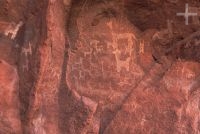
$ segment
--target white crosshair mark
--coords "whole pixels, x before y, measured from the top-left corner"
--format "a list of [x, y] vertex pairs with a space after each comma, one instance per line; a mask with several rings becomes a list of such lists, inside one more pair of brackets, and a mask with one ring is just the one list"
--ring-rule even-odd
[[186, 13], [177, 13], [177, 16], [184, 16], [185, 18], [185, 24], [188, 25], [190, 15], [191, 16], [197, 16], [199, 14], [195, 13], [190, 13], [189, 11], [189, 7], [187, 3], [185, 9], [186, 7], [185, 12]]

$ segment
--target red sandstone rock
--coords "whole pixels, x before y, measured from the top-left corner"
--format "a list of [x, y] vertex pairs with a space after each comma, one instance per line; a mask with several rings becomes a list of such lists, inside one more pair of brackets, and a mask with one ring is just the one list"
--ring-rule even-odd
[[[138, 36], [138, 30], [130, 25], [126, 18], [120, 18], [120, 17], [108, 19], [109, 18], [104, 18], [101, 20], [94, 27], [93, 24], [94, 18], [91, 16], [94, 16], [100, 11], [101, 7], [96, 6], [98, 7], [89, 9], [88, 8], [88, 12], [83, 12], [79, 15], [85, 18], [79, 17], [77, 20], [77, 28], [79, 31], [79, 35], [74, 46], [78, 49], [73, 52], [69, 50], [69, 58], [67, 66], [67, 73], [66, 77], [68, 86], [71, 90], [75, 90], [79, 95], [84, 97], [86, 96], [99, 105], [97, 111], [93, 111], [97, 114], [92, 118], [97, 118], [98, 121], [103, 120], [110, 120], [108, 115], [102, 116], [105, 111], [111, 109], [116, 108], [117, 104], [121, 102], [128, 92], [129, 92], [132, 86], [133, 88], [143, 75], [143, 71], [137, 63]], [[103, 121], [101, 125], [104, 126], [108, 123]], [[90, 124], [95, 126], [91, 120]]]
[[20, 111], [19, 106], [20, 108], [19, 102], [19, 98], [18, 94], [19, 90], [18, 85], [19, 80], [18, 75], [16, 68], [10, 65], [5, 61], [4, 60], [0, 60], [0, 133], [4, 134], [8, 133], [8, 134], [12, 133], [21, 134], [22, 132], [21, 128]]
[[57, 1], [53, 0], [49, 0], [48, 3], [46, 20], [47, 30], [47, 37], [45, 42], [39, 46], [39, 52], [40, 56], [39, 59], [40, 63], [39, 68], [38, 79], [35, 85], [35, 96], [32, 101], [29, 118], [30, 118], [29, 123], [29, 130], [31, 134], [56, 134], [60, 133], [58, 123], [59, 120], [58, 115], [59, 110], [58, 101], [58, 93], [59, 91], [63, 64], [65, 48], [65, 36], [64, 38], [65, 33], [64, 28], [64, 17], [62, 1], [60, 0]]
[[[197, 88], [196, 93], [192, 94], [189, 93], [191, 89], [191, 85], [195, 80], [196, 75], [194, 75], [199, 73], [199, 64], [195, 63], [190, 63], [182, 61], [174, 64], [169, 70], [161, 81], [155, 81], [149, 85], [145, 88], [136, 88], [127, 100], [123, 105], [123, 106], [117, 113], [111, 124], [107, 128], [105, 132], [107, 134], [111, 133], [115, 134], [120, 133], [124, 134], [127, 133], [180, 133], [184, 132], [189, 133], [198, 133], [199, 129], [198, 125], [200, 109], [194, 105], [199, 105], [199, 93]], [[175, 77], [176, 73], [179, 78]], [[175, 83], [179, 83], [176, 87]], [[194, 106], [192, 110], [192, 105]], [[183, 69], [176, 69], [181, 68]]]
[[[185, 133], [190, 134], [200, 134], [200, 83], [199, 71], [200, 65], [198, 62], [199, 57], [198, 36], [182, 46], [176, 48], [171, 52], [165, 54], [165, 50], [175, 43], [186, 37], [195, 30], [196, 26], [183, 27], [181, 21], [173, 18], [174, 12], [181, 10], [173, 8], [176, 3], [184, 5], [186, 3], [180, 2], [163, 1], [155, 0], [116, 1], [98, 0], [75, 1], [67, 0], [37, 0], [33, 1], [19, 0], [2, 0], [0, 3], [0, 15], [1, 19], [0, 34], [2, 34], [0, 41], [0, 64], [0, 133], [5, 134], [15, 133], [36, 134], [126, 134], [144, 133], [179, 134]], [[16, 25], [21, 21], [24, 25]], [[190, 4], [194, 3], [196, 0], [191, 0]], [[173, 19], [173, 23], [170, 21], [165, 19]], [[195, 47], [191, 46], [195, 41]], [[155, 11], [160, 11], [156, 15]], [[192, 5], [198, 5], [198, 2]], [[18, 68], [14, 67], [16, 64]]]

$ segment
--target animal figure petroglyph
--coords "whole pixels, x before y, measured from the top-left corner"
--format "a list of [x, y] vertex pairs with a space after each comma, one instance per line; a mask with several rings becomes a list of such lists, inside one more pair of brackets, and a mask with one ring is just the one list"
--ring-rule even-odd
[[0, 21], [0, 33], [4, 34], [6, 36], [10, 36], [11, 39], [15, 39], [16, 36], [20, 28], [23, 24], [23, 22], [21, 21], [17, 24], [14, 22], [10, 22], [12, 23], [8, 22]]
[[[125, 68], [127, 72], [128, 70], [129, 72], [129, 69], [131, 58], [130, 58], [132, 54], [132, 50], [133, 52], [136, 37], [135, 36], [133, 33], [124, 33], [118, 34], [114, 32], [110, 32], [112, 33], [112, 42], [107, 42], [109, 46], [110, 45], [114, 50], [113, 53], [115, 56], [116, 62], [117, 72], [120, 72], [122, 68]], [[120, 56], [122, 52], [118, 47], [119, 47], [119, 43], [117, 42], [120, 40], [127, 40], [127, 46], [125, 51], [122, 51], [128, 55], [128, 56], [130, 56], [125, 59], [126, 60], [122, 60], [121, 61]], [[113, 24], [112, 22], [108, 22], [107, 25], [110, 29], [111, 31], [115, 31], [113, 29]], [[132, 57], [134, 58], [135, 56]], [[133, 60], [135, 59], [131, 59]]]

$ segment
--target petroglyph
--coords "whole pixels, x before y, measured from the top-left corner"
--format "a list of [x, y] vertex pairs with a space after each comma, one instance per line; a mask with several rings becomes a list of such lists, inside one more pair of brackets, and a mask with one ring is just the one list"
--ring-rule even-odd
[[114, 52], [113, 50], [113, 54], [115, 55], [116, 62], [117, 72], [120, 72], [122, 68], [125, 68], [128, 72], [129, 70], [130, 57], [129, 57], [125, 60], [120, 60], [119, 56], [120, 58], [120, 52], [117, 48]]
[[143, 39], [141, 42], [140, 40], [139, 49], [139, 53], [143, 54], [144, 52], [144, 43], [145, 43]]
[[[130, 57], [134, 58], [132, 60], [134, 61], [135, 56], [135, 52], [134, 54], [133, 51], [135, 48], [136, 41], [135, 43], [136, 38], [134, 34], [132, 33], [116, 33], [113, 29], [113, 23], [108, 21], [107, 26], [110, 28], [112, 36], [112, 42], [108, 42], [108, 45], [111, 45], [114, 50], [113, 53], [115, 55], [116, 63], [117, 72], [120, 72], [122, 68], [125, 68], [127, 72], [128, 70], [129, 72], [129, 68], [131, 59]], [[126, 58], [122, 60], [121, 58], [124, 53], [126, 56]], [[124, 49], [123, 47], [124, 45]]]
[[24, 24], [23, 23], [21, 20], [18, 24], [14, 23], [12, 23], [8, 24], [8, 25], [5, 30], [4, 33], [6, 36], [11, 36], [11, 39], [15, 39], [16, 36], [20, 27]]
[[101, 42], [97, 40], [92, 40], [90, 43], [91, 46], [92, 44], [94, 48], [96, 52], [96, 53], [100, 53], [103, 52], [103, 47], [99, 45], [97, 45]]
[[24, 72], [29, 70], [28, 60], [26, 58], [25, 60], [25, 64], [22, 65], [22, 69]]
[[[104, 23], [104, 22], [98, 25], [99, 28], [93, 32], [90, 32], [94, 29], [89, 30], [79, 31], [80, 32], [86, 32], [83, 34], [79, 34], [79, 38], [76, 41], [77, 52], [73, 53], [69, 52], [69, 63], [67, 69], [67, 81], [69, 88], [74, 89], [82, 96], [83, 95], [87, 97], [89, 95], [94, 96], [93, 100], [100, 100], [107, 96], [109, 101], [114, 101], [116, 98], [124, 96], [120, 92], [126, 90], [130, 90], [125, 87], [130, 86], [130, 83], [133, 84], [141, 77], [141, 70], [139, 66], [135, 65], [137, 53], [137, 43], [136, 31], [133, 29], [127, 29], [127, 27], [124, 27], [119, 23], [114, 20], [109, 20]], [[141, 46], [141, 51], [144, 51], [144, 46], [145, 45]], [[105, 31], [101, 31], [103, 27], [107, 29]], [[114, 94], [109, 94], [111, 90]], [[79, 24], [80, 28], [83, 24]]]
[[30, 42], [29, 41], [28, 48], [22, 48], [22, 53], [25, 54], [26, 58], [27, 57], [29, 53], [31, 55], [32, 54], [32, 50]]
[[71, 70], [73, 71], [79, 69], [83, 68], [82, 67], [83, 59], [81, 56], [78, 61], [74, 63], [75, 64], [71, 66]]
[[30, 42], [29, 41], [28, 48], [24, 48], [23, 46], [22, 50], [22, 54], [26, 55], [25, 56], [25, 64], [22, 65], [23, 72], [24, 71], [28, 71], [29, 67], [28, 64], [28, 55], [32, 55], [32, 47], [30, 46], [32, 46]]
[[91, 56], [92, 52], [92, 48], [89, 48], [90, 51], [85, 51], [84, 53], [84, 57], [89, 56]]
[[97, 44], [101, 42], [97, 40], [91, 40], [90, 43], [90, 45], [94, 45], [96, 46], [99, 45]]

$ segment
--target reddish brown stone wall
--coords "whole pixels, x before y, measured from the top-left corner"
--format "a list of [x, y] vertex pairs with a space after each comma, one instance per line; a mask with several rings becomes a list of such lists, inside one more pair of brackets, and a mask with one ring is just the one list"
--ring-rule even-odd
[[[199, 134], [200, 130], [200, 76], [200, 69], [199, 45], [200, 33], [198, 30], [199, 25], [197, 18], [192, 18], [191, 25], [185, 26], [184, 21], [176, 16], [175, 12], [181, 12], [186, 1], [156, 0], [131, 1], [109, 0], [33, 0], [2, 0], [0, 3], [0, 34], [0, 134], [111, 134], [132, 134], [143, 133], [180, 134], [184, 133], [189, 134]], [[199, 2], [195, 0], [190, 0], [189, 4], [195, 12]]]

